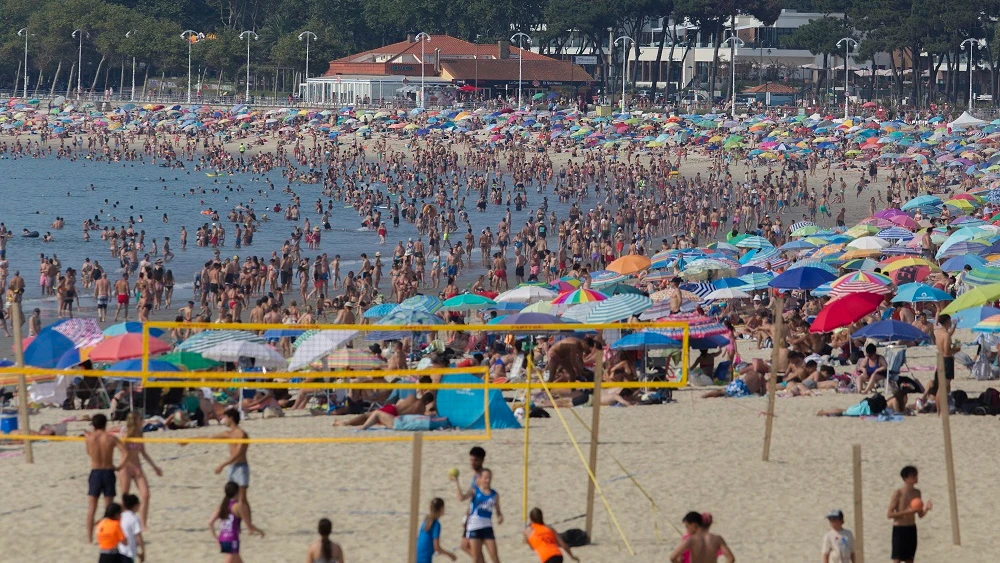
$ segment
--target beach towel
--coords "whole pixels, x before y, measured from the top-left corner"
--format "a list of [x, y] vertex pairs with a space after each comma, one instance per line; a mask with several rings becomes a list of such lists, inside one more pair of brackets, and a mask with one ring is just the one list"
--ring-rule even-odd
[[394, 420], [393, 430], [399, 431], [429, 431], [447, 428], [450, 426], [447, 418], [439, 417], [432, 417], [425, 415], [401, 415]]

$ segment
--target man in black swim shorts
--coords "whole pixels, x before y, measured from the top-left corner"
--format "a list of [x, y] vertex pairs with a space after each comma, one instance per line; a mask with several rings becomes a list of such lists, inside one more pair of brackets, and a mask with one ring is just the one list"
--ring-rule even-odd
[[89, 543], [93, 543], [94, 521], [98, 498], [103, 494], [105, 501], [105, 507], [111, 504], [116, 494], [116, 468], [113, 462], [114, 453], [115, 449], [120, 449], [123, 459], [128, 454], [123, 442], [105, 431], [107, 417], [103, 414], [96, 414], [91, 421], [95, 431], [88, 434], [85, 439], [87, 452], [91, 459], [91, 470], [88, 480], [88, 487], [87, 538]]

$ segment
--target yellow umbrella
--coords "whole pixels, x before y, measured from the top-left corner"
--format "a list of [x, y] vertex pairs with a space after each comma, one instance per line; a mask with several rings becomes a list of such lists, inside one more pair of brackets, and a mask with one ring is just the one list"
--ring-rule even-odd
[[839, 259], [846, 260], [850, 260], [860, 258], [865, 258], [877, 256], [881, 255], [881, 250], [875, 249], [851, 249], [842, 255]]
[[920, 257], [909, 257], [897, 260], [896, 260], [884, 265], [880, 264], [883, 272], [891, 272], [904, 267], [928, 267], [933, 271], [940, 270], [939, 266], [935, 263], [927, 259]]

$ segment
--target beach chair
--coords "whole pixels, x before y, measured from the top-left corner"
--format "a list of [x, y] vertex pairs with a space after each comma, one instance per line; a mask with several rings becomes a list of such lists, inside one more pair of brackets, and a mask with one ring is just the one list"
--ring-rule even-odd
[[[907, 364], [906, 357], [907, 347], [889, 347], [886, 351], [887, 370], [886, 387], [887, 391], [893, 392], [898, 389], [901, 382], [901, 378], [905, 382], [910, 384], [923, 392], [922, 386], [916, 378], [912, 377], [914, 373]], [[902, 376], [904, 368], [908, 375]]]

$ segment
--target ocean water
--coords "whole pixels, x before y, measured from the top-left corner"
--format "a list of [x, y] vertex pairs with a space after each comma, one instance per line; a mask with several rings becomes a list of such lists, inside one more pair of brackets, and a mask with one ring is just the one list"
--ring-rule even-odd
[[[100, 231], [91, 231], [91, 241], [83, 242], [82, 221], [98, 216], [101, 226], [118, 228], [130, 219], [144, 219], [133, 228], [146, 231], [145, 244], [148, 252], [155, 238], [161, 250], [164, 237], [170, 237], [175, 258], [165, 266], [173, 271], [176, 281], [175, 300], [188, 297], [194, 275], [214, 254], [212, 248], [195, 246], [195, 229], [211, 220], [200, 212], [210, 208], [220, 210], [220, 220], [226, 222], [226, 212], [241, 203], [270, 218], [255, 233], [252, 246], [236, 249], [233, 244], [234, 225], [226, 223], [227, 245], [219, 249], [223, 257], [255, 255], [269, 259], [272, 251], [279, 250], [297, 223], [284, 220], [284, 209], [293, 199], [282, 191], [287, 184], [276, 170], [265, 176], [276, 185], [273, 191], [259, 175], [239, 174], [222, 178], [208, 178], [204, 172], [171, 169], [135, 162], [115, 163], [46, 159], [0, 159], [0, 219], [14, 235], [6, 247], [11, 274], [19, 269], [27, 284], [26, 304], [53, 301], [39, 298], [38, 269], [40, 254], [57, 256], [63, 266], [79, 270], [85, 258], [100, 262], [106, 272], [121, 272], [118, 260], [110, 255], [109, 245], [100, 239]], [[403, 220], [397, 230], [388, 222], [389, 233], [385, 245], [379, 245], [377, 233], [363, 228], [357, 212], [335, 201], [331, 219], [333, 231], [323, 231], [319, 251], [301, 247], [304, 258], [323, 253], [342, 256], [342, 275], [361, 264], [360, 253], [382, 251], [386, 264], [396, 242], [418, 237], [415, 226]], [[474, 197], [466, 199], [475, 236], [488, 226], [495, 232], [507, 206], [489, 204], [485, 213], [474, 210]], [[322, 225], [313, 205], [317, 198], [323, 199], [320, 185], [293, 184], [292, 188], [301, 198], [300, 224], [308, 217], [313, 225]], [[531, 206], [512, 213], [514, 228], [519, 228], [541, 202], [542, 196], [531, 190], [528, 195]], [[44, 243], [40, 238], [21, 238], [22, 229], [52, 233], [55, 242]], [[563, 219], [569, 206], [561, 203], [548, 191], [549, 208]], [[180, 249], [180, 226], [188, 230], [188, 250]], [[65, 229], [57, 231], [49, 226], [59, 216], [65, 220]], [[464, 235], [464, 223], [452, 237], [455, 242]], [[280, 213], [269, 211], [276, 203], [283, 207]], [[482, 269], [465, 270], [474, 278]], [[471, 263], [478, 266], [478, 247]], [[85, 307], [90, 297], [81, 295]], [[383, 209], [383, 219], [391, 216]], [[191, 169], [194, 163], [184, 162]]]

